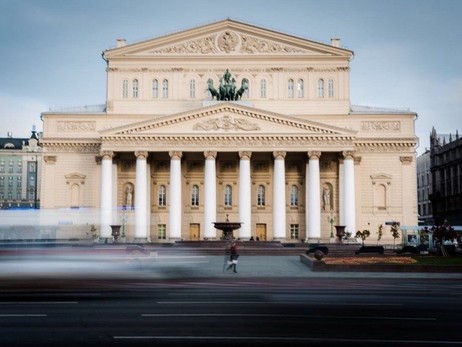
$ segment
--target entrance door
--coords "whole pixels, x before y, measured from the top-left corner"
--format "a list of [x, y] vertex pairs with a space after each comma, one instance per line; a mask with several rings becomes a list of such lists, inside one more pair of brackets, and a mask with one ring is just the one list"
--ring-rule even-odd
[[256, 237], [261, 241], [266, 241], [266, 224], [256, 224]]
[[190, 240], [197, 241], [195, 240], [200, 240], [200, 224], [198, 223], [191, 223], [190, 226]]

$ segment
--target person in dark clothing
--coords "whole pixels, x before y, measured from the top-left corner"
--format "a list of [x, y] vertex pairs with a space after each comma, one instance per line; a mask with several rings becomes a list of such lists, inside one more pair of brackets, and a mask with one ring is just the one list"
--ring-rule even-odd
[[237, 265], [239, 254], [236, 252], [238, 252], [237, 243], [234, 241], [231, 246], [230, 250], [230, 254], [229, 265], [227, 268], [227, 270], [233, 268], [233, 272], [236, 273], [237, 273], [236, 265]]

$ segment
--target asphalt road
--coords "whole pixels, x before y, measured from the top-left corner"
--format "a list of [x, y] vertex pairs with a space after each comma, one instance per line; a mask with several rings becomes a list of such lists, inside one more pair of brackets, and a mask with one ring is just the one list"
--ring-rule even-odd
[[174, 279], [151, 281], [104, 281], [94, 290], [72, 290], [70, 279], [65, 287], [47, 291], [22, 288], [2, 290], [0, 294], [0, 346], [178, 346], [411, 346], [462, 346], [462, 282], [458, 279], [364, 278], [272, 278], [244, 279], [229, 277], [221, 278]]

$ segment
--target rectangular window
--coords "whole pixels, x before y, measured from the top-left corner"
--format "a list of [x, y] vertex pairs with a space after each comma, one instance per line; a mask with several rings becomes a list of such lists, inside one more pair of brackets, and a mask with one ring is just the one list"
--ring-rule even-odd
[[158, 224], [157, 229], [158, 239], [161, 240], [165, 240], [166, 238], [166, 224]]
[[299, 238], [299, 225], [297, 224], [290, 224], [290, 238], [294, 240], [298, 240]]

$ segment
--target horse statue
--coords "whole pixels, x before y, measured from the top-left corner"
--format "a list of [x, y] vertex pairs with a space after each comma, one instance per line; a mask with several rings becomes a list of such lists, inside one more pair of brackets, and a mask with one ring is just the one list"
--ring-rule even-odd
[[208, 88], [206, 89], [211, 93], [212, 97], [212, 101], [215, 97], [216, 99], [217, 100], [221, 100], [219, 91], [216, 90], [213, 85], [213, 81], [212, 79], [208, 79], [207, 84]]
[[249, 81], [245, 78], [242, 80], [241, 87], [236, 91], [234, 100], [236, 100], [236, 101], [241, 99], [243, 94], [244, 94], [246, 90], [248, 90]]
[[223, 83], [223, 79], [220, 79], [219, 93], [221, 98], [219, 99], [222, 101], [229, 101], [234, 100], [234, 94], [232, 94], [232, 85], [228, 83]]

